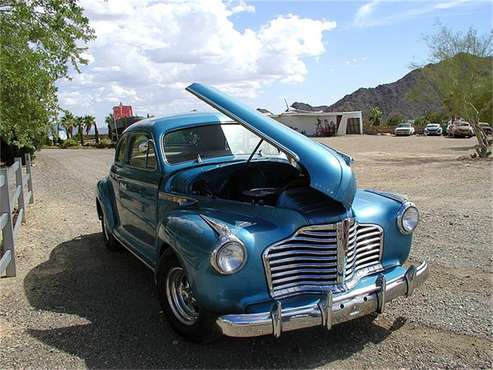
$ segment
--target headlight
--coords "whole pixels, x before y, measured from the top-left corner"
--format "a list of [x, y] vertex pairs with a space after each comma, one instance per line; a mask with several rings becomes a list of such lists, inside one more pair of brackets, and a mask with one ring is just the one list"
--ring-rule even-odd
[[401, 207], [398, 213], [397, 218], [397, 224], [401, 233], [405, 234], [409, 234], [413, 232], [418, 224], [419, 220], [419, 212], [413, 203], [409, 202], [405, 202]]
[[226, 275], [235, 273], [242, 268], [246, 261], [246, 250], [242, 243], [236, 238], [230, 235], [221, 238], [219, 246], [211, 253], [211, 264], [218, 273]]

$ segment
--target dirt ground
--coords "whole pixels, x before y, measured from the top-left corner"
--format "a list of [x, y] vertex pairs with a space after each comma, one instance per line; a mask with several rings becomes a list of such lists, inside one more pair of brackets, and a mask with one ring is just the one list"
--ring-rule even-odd
[[431, 267], [431, 277], [412, 298], [395, 300], [375, 322], [365, 318], [338, 325], [329, 332], [316, 328], [283, 334], [280, 339], [269, 337], [246, 339], [225, 338], [216, 343], [201, 346], [185, 342], [173, 332], [160, 311], [151, 272], [128, 253], [110, 253], [104, 247], [95, 209], [94, 191], [97, 180], [108, 173], [114, 151], [105, 149], [45, 150], [38, 153], [33, 174], [35, 203], [28, 209], [27, 222], [17, 237], [18, 277], [0, 279], [0, 368], [42, 367], [47, 368], [324, 368], [491, 368], [493, 364], [492, 275], [492, 241], [493, 162], [456, 159], [471, 152], [474, 139], [452, 139], [433, 137], [348, 136], [321, 140], [355, 157], [354, 169], [361, 187], [389, 190], [407, 195], [421, 209], [422, 221], [416, 233], [411, 261], [427, 260]]

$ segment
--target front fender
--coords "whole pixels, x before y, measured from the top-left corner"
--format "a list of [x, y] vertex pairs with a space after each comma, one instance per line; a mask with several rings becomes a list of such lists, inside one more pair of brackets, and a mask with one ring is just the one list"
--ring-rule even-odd
[[103, 213], [106, 218], [108, 231], [111, 233], [116, 225], [116, 217], [114, 209], [113, 195], [113, 191], [111, 182], [108, 176], [107, 176], [97, 182], [96, 192], [96, 196], [100, 206]]
[[406, 236], [400, 232], [397, 223], [397, 214], [402, 204], [405, 199], [389, 195], [385, 196], [385, 193], [381, 193], [367, 190], [358, 190], [355, 197], [352, 208], [355, 217], [358, 223], [368, 223], [380, 225], [384, 231], [384, 246], [382, 263], [385, 268], [402, 265], [407, 259], [410, 252], [412, 241], [412, 234]]
[[[168, 214], [161, 222], [158, 235], [161, 244], [171, 247], [186, 270], [194, 295], [206, 309], [221, 314], [235, 312], [243, 312], [250, 305], [270, 299], [263, 263], [262, 254], [265, 248], [273, 243], [290, 235], [306, 221], [297, 213], [287, 210], [281, 210], [271, 207], [253, 207], [249, 205], [238, 205], [237, 208], [246, 207], [251, 211], [239, 210], [235, 211], [203, 209], [176, 210]], [[231, 275], [221, 275], [212, 268], [210, 262], [211, 252], [218, 244], [218, 235], [202, 217], [202, 215], [227, 226], [233, 234], [241, 240], [245, 246], [247, 253], [247, 261], [241, 270]]]

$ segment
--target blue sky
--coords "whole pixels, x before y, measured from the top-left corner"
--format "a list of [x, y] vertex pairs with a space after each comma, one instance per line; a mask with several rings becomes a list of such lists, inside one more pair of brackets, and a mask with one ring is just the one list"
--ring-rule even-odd
[[[254, 3], [257, 12], [240, 14], [234, 17], [235, 24], [239, 27], [256, 27], [274, 14], [283, 14], [292, 13], [312, 18], [325, 18], [337, 21], [337, 27], [324, 35], [325, 53], [317, 59], [306, 60], [309, 72], [302, 83], [294, 84], [287, 84], [276, 83], [267, 88], [262, 96], [263, 100], [257, 100], [257, 104], [279, 111], [284, 108], [283, 97], [291, 104], [295, 101], [302, 101], [314, 105], [331, 104], [361, 87], [372, 87], [397, 80], [409, 72], [411, 63], [421, 63], [427, 60], [427, 47], [422, 35], [438, 30], [438, 22], [457, 31], [465, 31], [472, 27], [484, 34], [492, 29], [493, 9], [492, 3], [487, 1], [464, 3], [448, 9], [437, 9], [421, 14], [413, 15], [413, 10], [426, 8], [443, 1], [424, 1], [402, 2], [390, 1], [379, 3], [374, 10], [371, 18], [386, 18], [381, 24], [369, 25], [355, 25], [355, 17], [359, 8], [368, 2], [346, 1], [309, 1], [303, 2], [259, 1]], [[411, 13], [393, 21], [392, 17], [407, 12]]]
[[96, 31], [97, 39], [89, 45], [86, 55], [90, 63], [71, 81], [62, 81], [59, 85], [61, 106], [78, 114], [95, 114], [99, 126], [104, 126], [104, 117], [117, 103], [131, 104], [137, 113], [160, 115], [205, 108], [194, 97], [184, 92], [184, 87], [193, 82], [209, 83], [240, 98], [253, 107], [262, 107], [277, 113], [285, 109], [283, 97], [289, 102], [302, 101], [313, 105], [330, 104], [361, 87], [372, 87], [397, 80], [409, 72], [411, 62], [426, 62], [427, 48], [422, 35], [437, 30], [438, 21], [456, 31], [473, 27], [482, 33], [492, 30], [493, 2], [458, 0], [417, 1], [303, 1], [181, 0], [170, 1], [150, 0], [79, 0]]

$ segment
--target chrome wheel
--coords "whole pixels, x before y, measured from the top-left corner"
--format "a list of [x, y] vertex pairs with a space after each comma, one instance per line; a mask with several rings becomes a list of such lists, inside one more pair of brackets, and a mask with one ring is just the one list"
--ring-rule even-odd
[[166, 295], [168, 303], [175, 317], [182, 323], [186, 325], [193, 325], [198, 320], [199, 314], [199, 307], [197, 302], [193, 296], [191, 288], [187, 278], [182, 267], [174, 267], [168, 271], [166, 278]]

